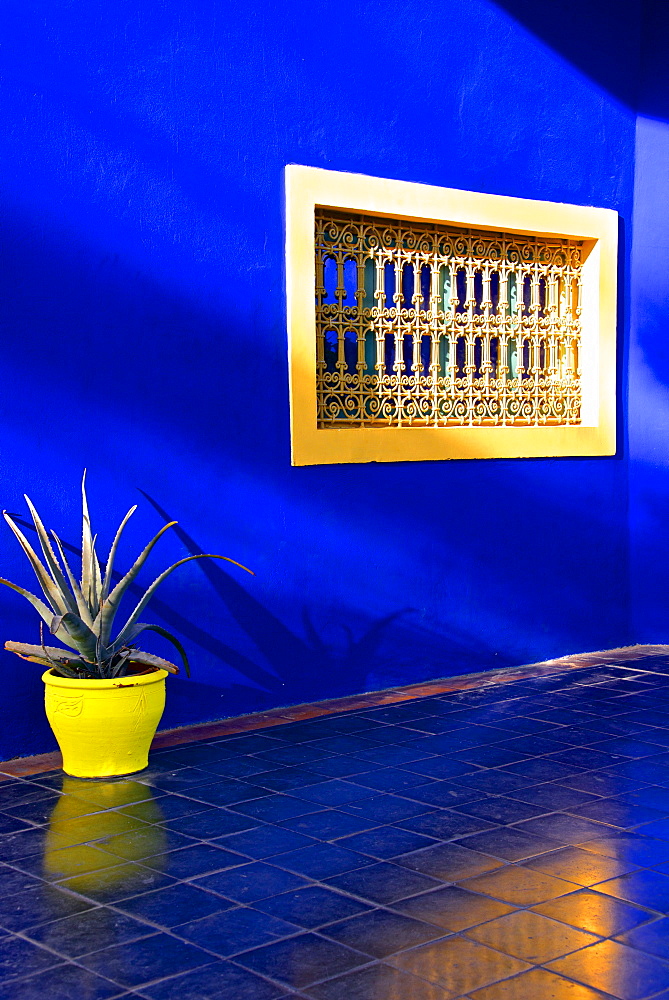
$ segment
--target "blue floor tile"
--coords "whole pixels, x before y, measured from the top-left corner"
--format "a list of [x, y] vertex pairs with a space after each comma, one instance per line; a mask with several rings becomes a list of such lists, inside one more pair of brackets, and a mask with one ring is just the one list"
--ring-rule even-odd
[[318, 811], [319, 807], [318, 803], [311, 803], [279, 794], [271, 794], [264, 798], [238, 804], [233, 806], [232, 810], [256, 819], [260, 821], [275, 822], [300, 816], [313, 812]]
[[337, 757], [333, 756], [325, 759], [321, 759], [310, 765], [310, 770], [324, 777], [348, 777], [359, 774], [368, 773], [377, 765], [352, 758], [344, 757]]
[[365, 855], [346, 848], [340, 844], [321, 843], [295, 851], [280, 855], [274, 859], [273, 863], [278, 866], [316, 880], [360, 868], [373, 863], [371, 859]]
[[165, 793], [155, 796], [151, 800], [138, 803], [118, 809], [120, 813], [135, 817], [149, 823], [166, 823], [172, 820], [197, 814], [207, 809], [207, 804], [177, 794]]
[[170, 886], [132, 897], [117, 903], [116, 908], [140, 919], [168, 928], [231, 908], [236, 904], [216, 894], [186, 883], [175, 883]]
[[445, 808], [454, 807], [479, 799], [482, 795], [479, 790], [460, 785], [456, 782], [434, 781], [427, 784], [405, 790], [404, 795], [417, 803], [423, 803], [428, 807], [441, 807]]
[[395, 858], [395, 864], [432, 877], [444, 882], [453, 882], [494, 870], [501, 867], [501, 861], [493, 857], [454, 843], [433, 846]]
[[322, 931], [323, 935], [375, 958], [384, 958], [406, 949], [444, 936], [444, 931], [434, 925], [382, 909], [378, 909], [369, 913], [353, 917], [330, 925]]
[[266, 943], [298, 933], [299, 927], [255, 909], [242, 906], [224, 912], [218, 913], [181, 925], [176, 932], [181, 937], [223, 958], [257, 947]]
[[[425, 784], [431, 779], [427, 776], [417, 774], [397, 768], [379, 768], [378, 770], [354, 776], [352, 780], [356, 784], [361, 786], [365, 789], [371, 789], [386, 792], [395, 792]], [[369, 795], [369, 790], [364, 794]]]
[[69, 959], [76, 958], [84, 954], [151, 935], [155, 932], [155, 928], [107, 907], [98, 907], [91, 910], [25, 930], [24, 934], [31, 940]]
[[303, 878], [268, 864], [257, 862], [195, 880], [193, 884], [217, 893], [225, 897], [239, 902], [250, 903], [269, 896], [303, 887], [308, 884]]
[[597, 797], [591, 793], [585, 792], [556, 783], [545, 783], [533, 785], [510, 793], [509, 797], [517, 801], [524, 802], [536, 808], [542, 812], [551, 812], [557, 810], [567, 811], [589, 803], [597, 801]]
[[159, 978], [196, 968], [209, 963], [212, 957], [195, 946], [187, 944], [165, 934], [159, 933], [152, 936], [128, 943], [115, 946], [83, 956], [78, 960], [83, 966], [93, 972], [101, 974], [122, 986], [135, 988]]
[[657, 956], [665, 960], [669, 960], [669, 920], [664, 918], [626, 932], [617, 936], [616, 940], [626, 945]]
[[278, 1000], [286, 994], [281, 987], [276, 986], [248, 971], [228, 962], [218, 961], [201, 969], [143, 988], [142, 995], [150, 1000]]
[[369, 906], [350, 896], [319, 886], [311, 886], [299, 890], [270, 897], [256, 902], [254, 908], [307, 929], [313, 929], [329, 923], [370, 910]]
[[285, 828], [322, 840], [331, 841], [379, 825], [376, 820], [358, 817], [332, 809], [328, 809], [281, 822], [281, 827]]
[[[477, 766], [453, 757], [439, 756], [432, 756], [405, 764], [399, 764], [398, 769], [406, 773], [427, 779], [432, 778], [445, 779], [456, 778], [467, 773], [474, 773], [478, 770]], [[414, 784], [421, 784], [425, 782], [417, 782]]]
[[7, 931], [19, 932], [29, 927], [81, 912], [90, 908], [91, 903], [59, 888], [42, 883], [18, 893], [4, 897], [0, 895], [0, 927]]
[[150, 857], [143, 860], [144, 865], [149, 868], [164, 872], [177, 879], [186, 879], [205, 874], [228, 869], [245, 863], [246, 857], [213, 844], [195, 844], [171, 852]]
[[427, 837], [417, 833], [394, 826], [383, 826], [358, 834], [350, 836], [339, 842], [342, 847], [383, 860], [387, 860], [402, 854], [432, 845], [436, 842], [436, 838]]
[[620, 877], [599, 883], [593, 886], [596, 891], [605, 894], [651, 909], [664, 914], [669, 914], [669, 876], [653, 871], [637, 871]]
[[387, 766], [398, 766], [403, 764], [425, 760], [436, 755], [423, 750], [411, 749], [402, 746], [394, 747], [381, 746], [379, 749], [368, 750], [357, 753], [353, 755], [360, 760]]
[[437, 887], [441, 884], [439, 880], [389, 863], [380, 863], [375, 865], [338, 876], [328, 880], [329, 884], [343, 892], [347, 892], [368, 901], [384, 904], [391, 903]]
[[372, 796], [352, 802], [347, 804], [344, 811], [371, 819], [377, 820], [379, 824], [397, 821], [431, 811], [431, 804], [423, 801], [415, 801], [402, 797], [389, 794]]
[[228, 847], [232, 850], [255, 859], [260, 860], [313, 845], [316, 841], [312, 838], [282, 827], [264, 825], [247, 831], [227, 836], [220, 841], [221, 846]]
[[499, 825], [515, 823], [535, 817], [549, 811], [545, 806], [537, 806], [503, 796], [498, 796], [463, 804], [457, 807], [456, 812], [469, 816], [481, 818]]
[[296, 767], [283, 767], [279, 770], [268, 771], [254, 777], [254, 783], [270, 791], [288, 791], [322, 783], [323, 776], [315, 772]]
[[120, 994], [118, 985], [73, 964], [65, 964], [11, 983], [0, 982], [0, 1000], [35, 1000], [44, 996], [51, 1000], [73, 1000], [73, 998], [85, 998], [85, 1000], [103, 1000], [125, 994]]
[[12, 935], [0, 940], [0, 983], [13, 979], [30, 975], [59, 964], [63, 960], [52, 953], [29, 941]]
[[165, 826], [174, 831], [196, 839], [208, 840], [239, 832], [257, 827], [257, 821], [251, 818], [231, 812], [223, 808], [205, 808], [204, 812], [199, 812], [193, 815], [183, 816], [169, 821]]
[[399, 821], [397, 825], [402, 828], [440, 840], [451, 840], [469, 834], [491, 829], [495, 824], [479, 818], [480, 817], [466, 815], [457, 810], [442, 809]]
[[[0, 899], [16, 894], [43, 884], [41, 879], [8, 865], [0, 864]], [[0, 852], [2, 847], [0, 840]]]
[[[666, 824], [666, 820], [660, 811], [639, 805], [632, 805], [622, 802], [617, 798], [602, 799], [570, 809], [571, 814], [623, 829], [638, 827], [642, 824], [654, 825], [652, 820], [659, 820]], [[658, 833], [644, 827], [640, 832], [652, 836], [658, 836]]]
[[352, 782], [339, 779], [333, 779], [326, 782], [319, 783], [296, 789], [292, 793], [294, 797], [318, 804], [329, 806], [343, 805], [367, 797], [369, 793], [368, 789]]
[[290, 987], [301, 988], [315, 982], [332, 977], [369, 961], [368, 956], [313, 934], [307, 933], [248, 952], [238, 957], [237, 961], [245, 967], [276, 980]]
[[268, 794], [268, 790], [261, 786], [235, 779], [225, 779], [196, 786], [182, 792], [196, 801], [202, 802], [208, 805], [220, 805], [225, 806], [260, 798]]

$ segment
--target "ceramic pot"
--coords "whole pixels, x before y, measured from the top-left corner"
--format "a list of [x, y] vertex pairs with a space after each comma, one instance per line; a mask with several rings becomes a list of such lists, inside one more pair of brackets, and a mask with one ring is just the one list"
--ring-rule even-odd
[[48, 670], [44, 673], [46, 714], [62, 752], [64, 773], [77, 777], [99, 778], [132, 774], [147, 767], [149, 749], [164, 709], [167, 671], [159, 669], [151, 672], [110, 679], [78, 679], [61, 677]]

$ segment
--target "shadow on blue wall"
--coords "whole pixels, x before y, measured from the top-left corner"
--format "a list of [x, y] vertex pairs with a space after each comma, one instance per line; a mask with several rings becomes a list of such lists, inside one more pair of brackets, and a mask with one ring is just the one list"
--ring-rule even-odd
[[494, 0], [497, 5], [508, 13], [534, 35], [560, 54], [579, 70], [631, 109], [636, 109], [639, 93], [640, 46], [643, 27], [642, 21], [651, 17], [651, 3], [637, 3], [624, 0], [539, 0]]

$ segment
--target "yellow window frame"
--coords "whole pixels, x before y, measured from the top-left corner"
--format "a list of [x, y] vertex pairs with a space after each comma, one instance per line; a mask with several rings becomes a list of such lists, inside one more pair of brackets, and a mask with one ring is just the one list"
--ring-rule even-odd
[[[470, 192], [290, 164], [286, 168], [286, 278], [290, 387], [292, 465], [467, 459], [613, 455], [616, 449], [616, 292], [618, 215], [613, 210]], [[316, 206], [349, 212], [542, 237], [556, 237], [583, 241], [581, 318], [582, 322], [581, 355], [582, 387], [581, 423], [568, 426], [318, 427], [316, 390], [315, 215]]]

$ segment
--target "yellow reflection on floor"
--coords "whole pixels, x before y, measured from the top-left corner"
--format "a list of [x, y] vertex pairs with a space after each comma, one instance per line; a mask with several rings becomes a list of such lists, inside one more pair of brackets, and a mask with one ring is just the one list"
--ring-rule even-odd
[[[63, 780], [62, 794], [52, 812], [46, 838], [43, 865], [45, 875], [58, 879], [89, 874], [92, 885], [99, 871], [165, 851], [166, 843], [165, 829], [157, 825], [163, 818], [159, 805], [146, 785], [130, 780], [98, 782], [88, 782], [65, 776]], [[104, 839], [124, 834], [128, 835], [141, 830], [136, 850], [133, 851], [131, 838], [123, 858], [104, 850]], [[144, 806], [142, 820], [114, 811], [141, 801]], [[127, 871], [119, 871], [119, 878], [127, 877]], [[86, 886], [86, 880], [82, 879], [82, 892]]]

